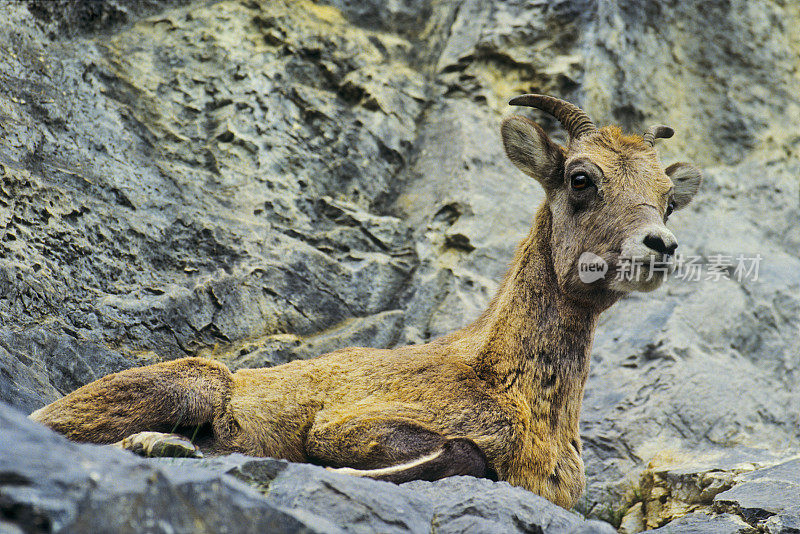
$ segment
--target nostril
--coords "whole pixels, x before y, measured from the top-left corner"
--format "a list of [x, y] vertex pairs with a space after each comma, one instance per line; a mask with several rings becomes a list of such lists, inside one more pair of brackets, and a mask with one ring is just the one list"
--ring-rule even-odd
[[662, 237], [654, 234], [648, 234], [644, 239], [644, 244], [649, 248], [658, 252], [662, 254], [671, 255], [674, 253], [677, 248], [677, 243], [672, 243], [668, 246], [664, 241]]

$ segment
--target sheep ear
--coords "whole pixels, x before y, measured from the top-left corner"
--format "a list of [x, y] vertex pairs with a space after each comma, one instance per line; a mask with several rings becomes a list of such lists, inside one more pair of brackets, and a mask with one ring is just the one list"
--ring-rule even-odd
[[541, 127], [527, 118], [518, 116], [512, 116], [505, 119], [501, 126], [501, 132], [504, 148], [507, 156], [521, 171], [537, 180], [546, 188], [552, 188], [561, 182], [561, 170], [563, 166], [565, 157], [562, 148], [551, 140]]
[[666, 168], [666, 173], [673, 182], [674, 186], [673, 197], [674, 209], [680, 209], [688, 205], [699, 189], [702, 181], [702, 173], [698, 168], [689, 163], [675, 163]]

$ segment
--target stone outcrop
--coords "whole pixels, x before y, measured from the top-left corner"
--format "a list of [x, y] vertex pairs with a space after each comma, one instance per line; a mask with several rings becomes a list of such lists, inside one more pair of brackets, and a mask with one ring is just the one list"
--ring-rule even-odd
[[174, 459], [146, 460], [108, 446], [74, 444], [44, 427], [26, 419], [22, 413], [4, 404], [0, 406], [0, 532], [102, 532], [131, 533], [152, 532], [331, 533], [472, 532], [569, 534], [614, 533], [612, 526], [598, 521], [588, 521], [520, 488], [469, 477], [457, 477], [435, 482], [413, 482], [402, 486], [330, 472], [320, 467], [235, 455], [209, 460]]
[[798, 501], [800, 494], [800, 458], [784, 458], [764, 450], [738, 448], [703, 452], [694, 456], [662, 454], [652, 460], [643, 474], [639, 485], [629, 495], [630, 502], [620, 527], [621, 534], [631, 534], [642, 531], [672, 533], [715, 532], [764, 532], [789, 534], [800, 524], [800, 508]]

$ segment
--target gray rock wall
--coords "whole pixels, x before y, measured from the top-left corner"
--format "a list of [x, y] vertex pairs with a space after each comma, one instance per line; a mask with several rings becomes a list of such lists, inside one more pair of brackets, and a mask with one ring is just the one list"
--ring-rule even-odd
[[[421, 342], [460, 327], [481, 313], [543, 196], [538, 186], [513, 169], [501, 152], [498, 127], [510, 96], [525, 92], [549, 92], [580, 103], [600, 123], [616, 122], [635, 132], [657, 121], [675, 126], [676, 137], [660, 144], [665, 163], [689, 159], [703, 166], [706, 180], [694, 204], [670, 219], [685, 255], [762, 255], [758, 280], [673, 280], [654, 293], [632, 295], [605, 315], [598, 330], [582, 416], [589, 489], [580, 510], [600, 515], [624, 500], [646, 463], [658, 453], [759, 446], [783, 454], [797, 449], [800, 436], [800, 133], [799, 77], [800, 9], [794, 2], [727, 0], [677, 2], [417, 0], [312, 2], [307, 0], [159, 2], [124, 0], [84, 3], [31, 1], [0, 4], [0, 175], [0, 399], [28, 411], [112, 370], [187, 355], [214, 355], [235, 368], [277, 364], [354, 344], [384, 347]], [[560, 139], [564, 135], [549, 117], [527, 112]]]

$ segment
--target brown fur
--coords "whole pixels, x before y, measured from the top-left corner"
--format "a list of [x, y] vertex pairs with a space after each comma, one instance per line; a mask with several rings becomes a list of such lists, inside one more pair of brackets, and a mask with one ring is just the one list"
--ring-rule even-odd
[[[31, 416], [76, 440], [110, 443], [136, 431], [212, 422], [216, 449], [366, 470], [401, 464], [435, 451], [448, 450], [448, 455], [414, 467], [414, 479], [452, 474], [443, 467], [460, 464], [459, 472], [497, 476], [567, 507], [575, 503], [585, 484], [578, 423], [593, 334], [599, 314], [623, 294], [604, 282], [587, 286], [576, 280], [575, 261], [582, 250], [613, 251], [634, 228], [662, 220], [672, 184], [658, 161], [656, 151], [638, 136], [623, 136], [618, 129], [606, 128], [574, 141], [566, 151], [552, 143], [535, 123], [518, 117], [504, 122], [504, 137], [511, 160], [542, 183], [549, 197], [537, 212], [531, 232], [518, 247], [511, 266], [495, 298], [480, 318], [461, 330], [426, 344], [390, 350], [347, 348], [306, 361], [297, 361], [273, 368], [241, 370], [231, 374], [221, 363], [190, 358], [117, 373], [88, 385], [36, 412]], [[595, 196], [576, 200], [564, 184], [574, 163], [596, 166], [604, 174]], [[485, 457], [470, 452], [470, 444], [476, 444]], [[511, 145], [530, 142], [520, 153]]]

